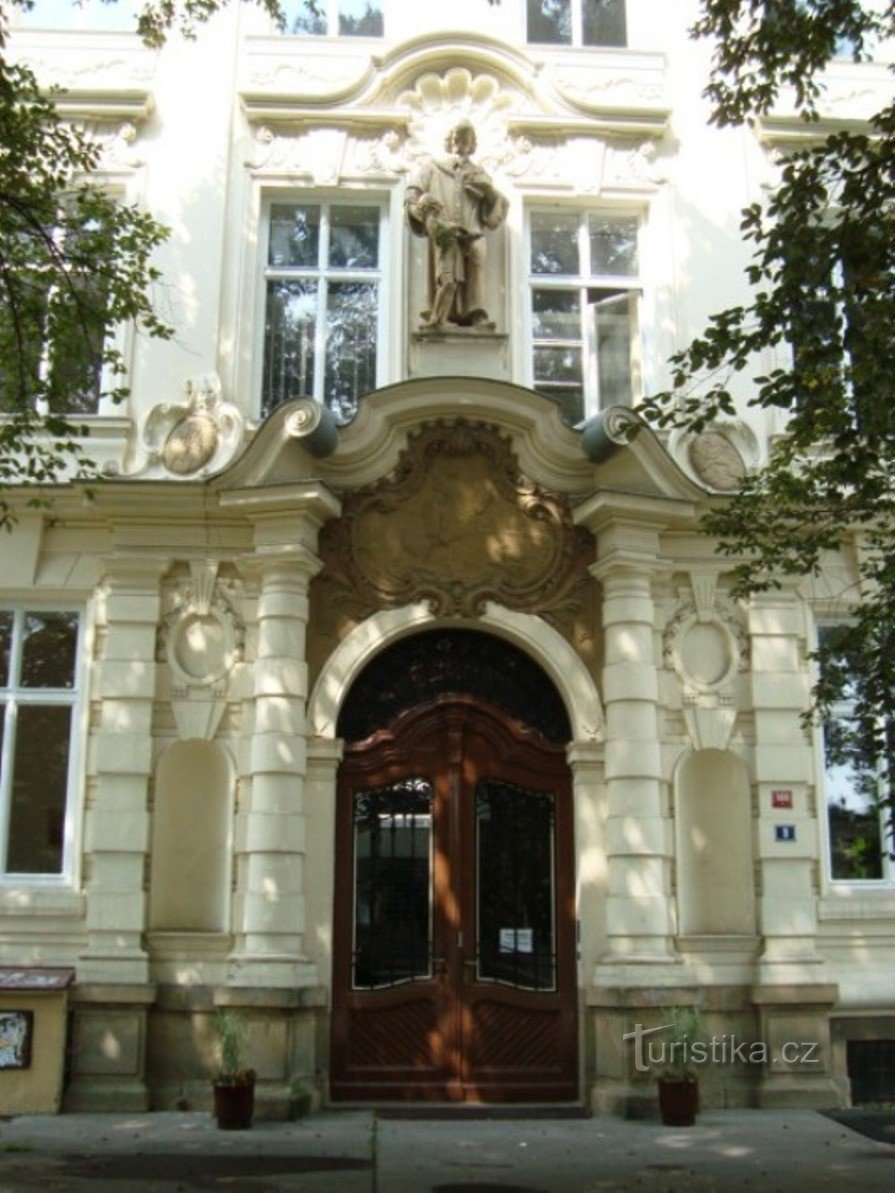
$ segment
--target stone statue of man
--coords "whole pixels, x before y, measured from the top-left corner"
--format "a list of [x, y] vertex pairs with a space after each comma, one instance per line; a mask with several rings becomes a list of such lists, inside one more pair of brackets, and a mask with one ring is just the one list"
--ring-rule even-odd
[[436, 330], [448, 323], [459, 326], [481, 328], [489, 323], [484, 294], [486, 244], [485, 233], [498, 227], [506, 217], [509, 202], [494, 187], [487, 172], [471, 160], [477, 144], [474, 126], [465, 118], [452, 128], [445, 142], [449, 157], [427, 161], [408, 182], [405, 205], [409, 226], [416, 235], [429, 237], [429, 309], [422, 312], [421, 330]]

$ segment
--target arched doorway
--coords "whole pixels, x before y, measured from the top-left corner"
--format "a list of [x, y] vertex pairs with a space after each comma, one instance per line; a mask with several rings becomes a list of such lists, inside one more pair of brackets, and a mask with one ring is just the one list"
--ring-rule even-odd
[[564, 749], [570, 735], [569, 719], [554, 685], [528, 656], [503, 640], [469, 630], [434, 630], [400, 641], [380, 655], [359, 675], [340, 714], [339, 733], [347, 741], [337, 786], [331, 1095], [341, 1100], [564, 1101], [578, 1097], [574, 888], [571, 780]]

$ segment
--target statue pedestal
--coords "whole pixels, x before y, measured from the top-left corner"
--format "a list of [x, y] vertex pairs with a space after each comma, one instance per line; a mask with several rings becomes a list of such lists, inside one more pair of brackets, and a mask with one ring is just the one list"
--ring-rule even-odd
[[474, 376], [510, 381], [509, 338], [507, 334], [490, 331], [450, 327], [435, 331], [415, 331], [411, 334], [409, 348], [408, 375], [412, 378], [447, 376]]

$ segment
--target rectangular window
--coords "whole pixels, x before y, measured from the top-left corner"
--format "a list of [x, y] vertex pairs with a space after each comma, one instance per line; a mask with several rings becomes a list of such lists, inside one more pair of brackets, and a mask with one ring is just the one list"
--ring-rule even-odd
[[627, 44], [625, 0], [527, 0], [527, 41], [532, 44], [623, 47]]
[[378, 356], [383, 211], [379, 205], [335, 202], [276, 203], [271, 204], [265, 272], [266, 292], [261, 408], [265, 416], [279, 403], [299, 397], [311, 397], [329, 407], [341, 423], [354, 415], [360, 396], [376, 387]]
[[[27, 251], [20, 266], [7, 272], [7, 299], [0, 322], [0, 360], [15, 362], [14, 367], [0, 368], [0, 410], [13, 411], [21, 402], [22, 391], [39, 394], [37, 405], [40, 410], [60, 415], [97, 413], [103, 386], [103, 356], [107, 333], [107, 303], [105, 290], [96, 273], [94, 238], [99, 226], [74, 223], [61, 217], [53, 235], [41, 240], [37, 250]], [[64, 263], [56, 264], [57, 253]], [[26, 237], [33, 244], [33, 232]]]
[[[841, 730], [847, 727], [853, 712], [847, 692], [842, 701], [834, 707], [830, 718], [822, 729], [824, 784], [828, 820], [830, 877], [837, 881], [884, 881], [895, 877], [886, 846], [886, 809], [881, 799], [880, 775], [875, 765], [860, 766], [840, 750]], [[821, 639], [831, 631], [823, 626], [818, 632]]]
[[381, 0], [292, 0], [284, 5], [287, 32], [301, 35], [375, 37], [383, 37], [383, 12]]
[[71, 611], [16, 610], [0, 610], [0, 855], [3, 875], [59, 875], [64, 871], [66, 831], [79, 633], [79, 615]]
[[595, 211], [581, 212], [558, 208], [536, 210], [530, 213], [528, 247], [532, 381], [533, 389], [558, 399], [564, 419], [573, 425], [609, 405], [631, 405], [633, 399], [632, 356], [636, 339], [636, 312], [639, 289], [638, 220], [632, 216]]

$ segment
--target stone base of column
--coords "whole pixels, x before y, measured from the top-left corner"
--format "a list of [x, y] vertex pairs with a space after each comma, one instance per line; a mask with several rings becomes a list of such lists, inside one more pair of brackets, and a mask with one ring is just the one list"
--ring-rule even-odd
[[140, 948], [120, 949], [96, 947], [88, 949], [79, 956], [77, 969], [79, 983], [94, 985], [140, 986], [149, 984], [149, 959], [147, 954]]
[[235, 987], [264, 987], [292, 989], [314, 987], [320, 982], [316, 966], [306, 959], [285, 954], [263, 954], [233, 953], [227, 960], [227, 985]]
[[79, 984], [71, 994], [72, 1023], [70, 1083], [63, 1098], [63, 1109], [70, 1112], [145, 1112], [150, 1106], [145, 1066], [148, 1010], [155, 1000], [155, 986], [150, 984]]
[[764, 952], [758, 959], [755, 968], [755, 985], [780, 987], [793, 986], [821, 988], [826, 983], [825, 960], [813, 948], [770, 951], [766, 948]]
[[792, 983], [755, 985], [749, 995], [758, 1012], [759, 1034], [766, 1048], [766, 1061], [758, 1087], [757, 1104], [764, 1108], [815, 1108], [841, 1104], [841, 1094], [832, 1074], [829, 1013], [838, 1000], [838, 986], [830, 983]]
[[215, 1022], [216, 1011], [226, 1008], [235, 1011], [244, 1025], [241, 1062], [256, 1071], [255, 1118], [269, 1121], [294, 1119], [319, 1108], [321, 1101], [319, 1074], [323, 1064], [318, 1050], [324, 1033], [326, 994], [323, 988], [287, 989], [258, 986], [242, 987], [160, 984], [150, 1020], [150, 1046], [147, 1057], [147, 1078], [154, 1110], [212, 1110], [213, 1081], [220, 1065], [220, 1044]]
[[683, 959], [678, 955], [651, 953], [632, 954], [606, 954], [595, 966], [593, 976], [593, 986], [639, 990], [654, 987], [678, 987], [690, 985], [693, 980]]

